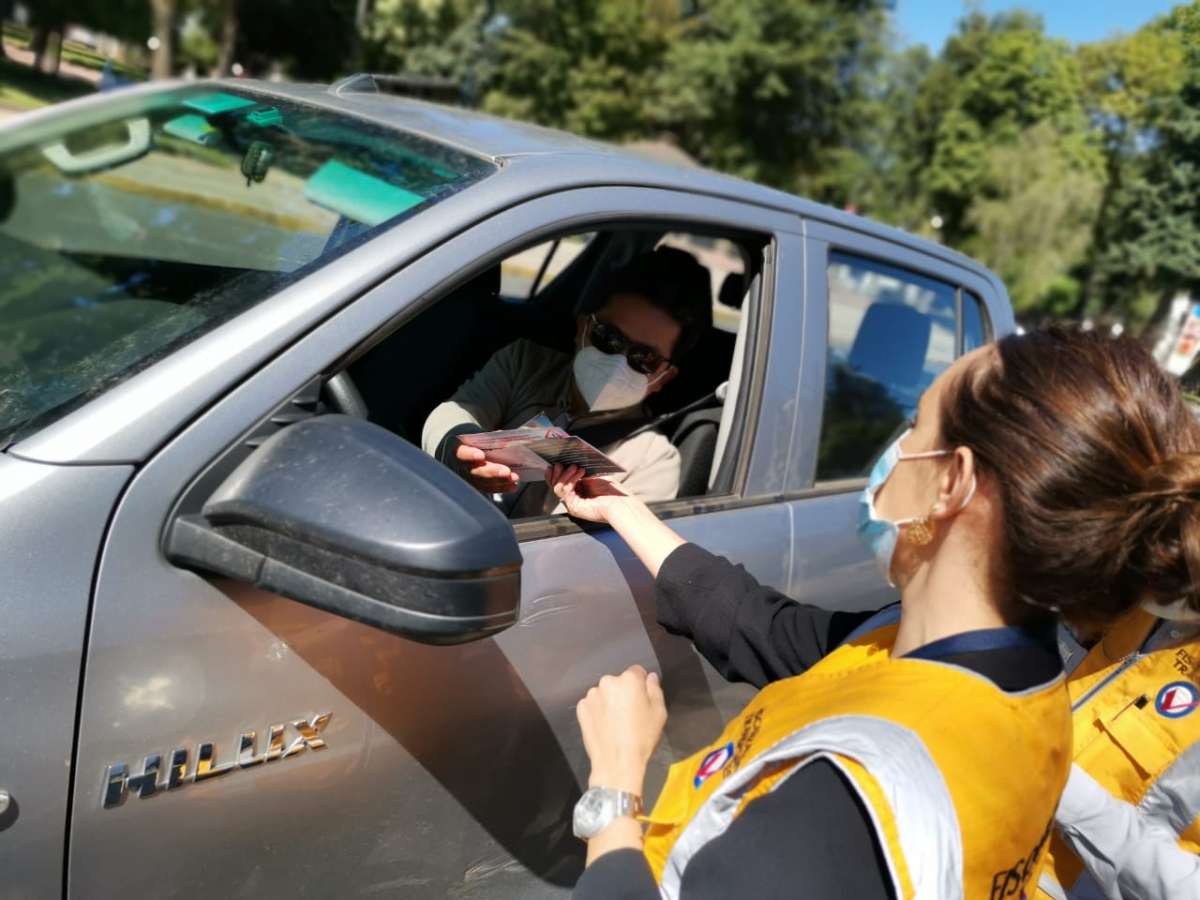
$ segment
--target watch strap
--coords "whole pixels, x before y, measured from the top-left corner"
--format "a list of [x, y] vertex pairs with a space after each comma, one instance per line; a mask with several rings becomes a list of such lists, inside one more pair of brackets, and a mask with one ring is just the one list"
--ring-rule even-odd
[[635, 818], [641, 815], [643, 811], [641, 799], [638, 795], [629, 792], [614, 789], [613, 794], [615, 795], [616, 807], [614, 818], [617, 818], [626, 816]]

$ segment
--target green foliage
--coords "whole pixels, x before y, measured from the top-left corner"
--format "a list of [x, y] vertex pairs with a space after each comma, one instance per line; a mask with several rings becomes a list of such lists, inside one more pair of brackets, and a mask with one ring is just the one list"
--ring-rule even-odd
[[[990, 17], [976, 11], [965, 16], [921, 85], [915, 103], [920, 112], [923, 130], [912, 135], [912, 143], [902, 151], [911, 155], [912, 165], [925, 174], [923, 187], [930, 209], [944, 219], [944, 236], [951, 244], [966, 245], [974, 235], [970, 206], [990, 188], [988, 182], [995, 169], [987, 161], [992, 148], [1014, 144], [1027, 129], [1041, 122], [1049, 122], [1065, 140], [1084, 133], [1087, 124], [1081, 99], [1082, 79], [1077, 60], [1067, 43], [1046, 37], [1039, 18], [1021, 12], [1003, 13]], [[1085, 142], [1076, 139], [1073, 155], [1081, 168], [1099, 165], [1094, 153], [1088, 153]]]
[[1104, 241], [1096, 253], [1095, 278], [1104, 307], [1144, 314], [1147, 294], [1159, 300], [1148, 317], [1151, 326], [1161, 322], [1175, 293], [1187, 291], [1200, 295], [1200, 68], [1200, 2], [1177, 9], [1154, 28], [1153, 45], [1183, 63], [1167, 74], [1151, 68], [1159, 77], [1156, 88], [1138, 104], [1127, 100], [1128, 92], [1111, 91], [1108, 96], [1115, 107], [1122, 100], [1127, 130], [1135, 130], [1136, 139], [1124, 138], [1120, 146], [1129, 157], [1115, 167], [1115, 187], [1104, 225]]
[[1153, 127], [1168, 109], [1167, 99], [1175, 95], [1183, 85], [1185, 70], [1184, 46], [1179, 30], [1153, 25], [1128, 36], [1081, 46], [1078, 53], [1083, 83], [1083, 99], [1085, 106], [1116, 152], [1131, 152], [1135, 149], [1128, 143], [1140, 130]]
[[239, 7], [239, 52], [236, 58], [252, 71], [266, 74], [272, 63], [280, 64], [290, 77], [301, 80], [330, 80], [347, 73], [357, 39], [354, 26], [355, 0], [243, 0]]
[[971, 203], [966, 219], [974, 234], [969, 247], [1005, 281], [1018, 316], [1045, 304], [1051, 291], [1056, 291], [1055, 304], [1063, 304], [1063, 281], [1083, 260], [1088, 249], [1103, 186], [1098, 172], [1073, 164], [1063, 136], [1048, 119], [1023, 131], [1013, 143], [995, 145], [983, 155], [985, 170], [980, 181], [988, 190]]
[[715, 0], [705, 5], [705, 14], [682, 22], [675, 30], [647, 109], [652, 123], [676, 135], [684, 148], [706, 164], [751, 179], [791, 189], [828, 188], [821, 179], [832, 163], [845, 165], [839, 153], [869, 128], [867, 86], [883, 49], [884, 15], [881, 3], [843, 0]]
[[607, 2], [527, 0], [504, 5], [508, 24], [498, 30], [494, 48], [495, 68], [484, 92], [483, 105], [488, 111], [522, 118], [600, 138], [623, 139], [646, 133], [644, 106], [653, 87], [652, 79], [662, 63], [670, 20], [656, 4], [638, 0], [611, 0]]
[[180, 41], [180, 56], [185, 63], [189, 63], [197, 67], [201, 71], [206, 71], [212, 68], [216, 64], [219, 52], [219, 47], [207, 28], [199, 21], [192, 18], [183, 29]]
[[[1134, 324], [1158, 322], [1177, 291], [1200, 293], [1200, 0], [1191, 0], [1135, 32], [1076, 48], [1046, 35], [1040, 18], [1020, 11], [988, 15], [973, 5], [936, 57], [923, 47], [894, 50], [885, 0], [376, 0], [362, 34], [354, 32], [358, 0], [241, 0], [237, 59], [258, 74], [279, 63], [291, 78], [329, 79], [357, 68], [443, 78], [458, 85], [465, 101], [488, 111], [610, 140], [666, 137], [708, 166], [854, 210], [945, 242], [985, 260], [1003, 276], [1023, 317], [1098, 315]], [[226, 0], [37, 0], [34, 36], [69, 19], [141, 43], [151, 31], [151, 6], [176, 3], [178, 19], [195, 14], [198, 27], [184, 32], [179, 55], [205, 69], [212, 63]]]

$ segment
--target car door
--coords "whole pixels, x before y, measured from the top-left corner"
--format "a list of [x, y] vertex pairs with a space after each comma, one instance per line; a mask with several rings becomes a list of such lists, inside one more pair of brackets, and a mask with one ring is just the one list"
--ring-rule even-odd
[[794, 561], [789, 590], [798, 599], [831, 608], [861, 610], [878, 608], [897, 599], [856, 537], [859, 497], [875, 459], [907, 424], [920, 394], [957, 356], [1013, 330], [1012, 312], [1002, 286], [991, 274], [961, 257], [929, 252], [822, 221], [806, 221], [807, 334], [815, 339], [807, 342], [797, 402], [796, 448], [790, 459], [788, 482], [794, 520]]
[[[662, 506], [684, 536], [737, 559], [768, 584], [785, 587], [792, 569], [790, 509], [780, 501], [791, 447], [804, 319], [803, 243], [792, 215], [709, 197], [646, 188], [588, 188], [547, 195], [491, 217], [413, 262], [290, 346], [195, 419], [137, 473], [114, 515], [99, 567], [80, 715], [68, 887], [77, 896], [299, 895], [527, 898], [566, 896], [582, 868], [583, 846], [570, 835], [570, 812], [587, 772], [572, 705], [601, 675], [638, 663], [662, 671], [672, 714], [647, 790], [654, 793], [670, 761], [701, 747], [748, 696], [748, 689], [727, 684], [683, 641], [655, 626], [649, 579], [612, 533], [583, 530], [563, 518], [516, 525], [524, 559], [520, 624], [492, 638], [452, 647], [419, 644], [240, 584], [172, 567], [161, 551], [164, 531], [188, 486], [211, 484], [247, 440], [302, 414], [318, 377], [382, 329], [413, 316], [446, 287], [545, 235], [628, 218], [703, 223], [764, 234], [771, 246], [747, 333], [744, 372], [721, 440], [728, 449], [714, 496]], [[112, 795], [108, 776], [125, 765], [133, 787]], [[161, 770], [143, 779], [145, 761], [156, 755]], [[252, 730], [258, 743], [238, 746], [241, 735]]]
[[35, 463], [0, 452], [0, 571], [5, 575], [0, 600], [0, 786], [0, 896], [16, 898], [48, 897], [61, 893], [63, 862], [63, 832], [69, 805], [70, 766], [89, 597], [99, 549], [112, 508], [133, 467], [126, 466], [64, 467]]

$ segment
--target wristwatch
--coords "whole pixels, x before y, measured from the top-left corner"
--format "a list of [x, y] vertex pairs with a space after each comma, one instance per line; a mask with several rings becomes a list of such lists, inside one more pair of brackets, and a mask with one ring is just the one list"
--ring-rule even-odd
[[636, 817], [642, 813], [641, 798], [633, 793], [604, 787], [591, 787], [581, 797], [575, 806], [573, 818], [573, 831], [576, 837], [582, 840], [589, 840], [610, 824], [616, 818], [625, 816]]

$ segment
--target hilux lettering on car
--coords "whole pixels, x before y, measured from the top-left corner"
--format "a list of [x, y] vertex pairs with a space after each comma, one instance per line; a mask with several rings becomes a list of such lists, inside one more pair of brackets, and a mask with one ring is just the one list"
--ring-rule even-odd
[[[167, 767], [162, 770], [162, 756], [156, 753], [145, 756], [141, 774], [131, 775], [125, 763], [113, 763], [107, 767], [103, 782], [102, 803], [105, 809], [121, 806], [131, 791], [141, 798], [150, 797], [160, 791], [170, 790], [264, 763], [292, 757], [309, 749], [316, 751], [326, 748], [325, 739], [321, 736], [333, 713], [322, 713], [311, 717], [267, 726], [265, 746], [262, 753], [258, 753], [257, 732], [244, 731], [238, 737], [236, 759], [219, 764], [217, 745], [209, 740], [197, 745], [195, 765], [188, 773], [188, 751], [184, 748], [175, 748], [169, 753]], [[285, 734], [289, 726], [298, 735], [285, 747]]]

